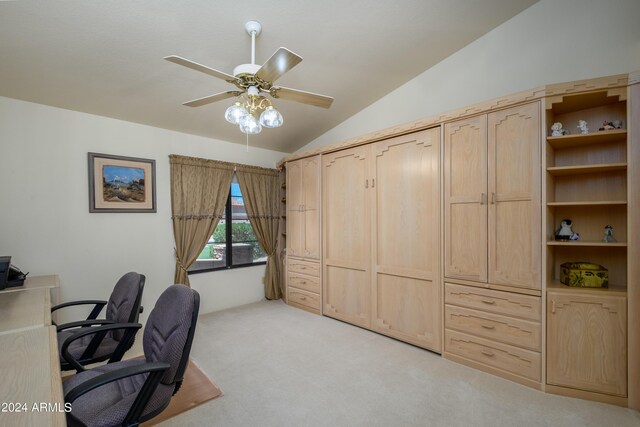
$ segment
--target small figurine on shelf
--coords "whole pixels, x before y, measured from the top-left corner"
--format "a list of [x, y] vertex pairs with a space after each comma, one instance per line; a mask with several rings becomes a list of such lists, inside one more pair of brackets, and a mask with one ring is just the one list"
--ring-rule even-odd
[[551, 130], [552, 132], [551, 136], [561, 136], [565, 134], [565, 130], [563, 129], [562, 128], [562, 123], [558, 122], [556, 122], [551, 126]]
[[603, 241], [603, 242], [610, 243], [616, 243], [617, 241], [613, 236], [613, 227], [610, 225], [606, 225], [604, 229], [604, 233], [605, 235]]
[[615, 121], [611, 122], [614, 128], [617, 129], [622, 129], [623, 122], [620, 120], [613, 120]]
[[612, 122], [604, 121], [602, 127], [599, 128], [599, 131], [613, 130], [615, 128]]
[[580, 120], [579, 119], [577, 128], [579, 129], [581, 134], [587, 134], [589, 133], [589, 129], [587, 126], [587, 122], [584, 120]]
[[561, 221], [560, 228], [556, 230], [555, 237], [556, 240], [566, 241], [571, 240], [579, 240], [579, 234], [573, 232], [572, 228], [572, 221], [569, 219], [565, 219]]

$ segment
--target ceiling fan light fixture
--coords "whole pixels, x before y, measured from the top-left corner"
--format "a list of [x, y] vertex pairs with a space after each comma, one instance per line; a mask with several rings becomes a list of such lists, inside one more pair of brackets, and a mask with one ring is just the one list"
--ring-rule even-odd
[[261, 113], [260, 118], [260, 124], [268, 128], [275, 128], [280, 127], [283, 123], [283, 118], [282, 114], [271, 105], [270, 105]]
[[250, 114], [243, 105], [239, 102], [235, 102], [233, 105], [228, 108], [225, 112], [225, 119], [230, 123], [237, 125], [239, 125], [244, 118]]
[[248, 114], [240, 121], [239, 125], [240, 131], [246, 134], [259, 134], [262, 130], [262, 126], [254, 116], [250, 114]]

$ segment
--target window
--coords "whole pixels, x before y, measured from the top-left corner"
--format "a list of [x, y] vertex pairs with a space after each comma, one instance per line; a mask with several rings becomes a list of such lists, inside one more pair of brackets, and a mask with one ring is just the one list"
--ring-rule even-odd
[[225, 211], [216, 228], [198, 258], [188, 270], [192, 273], [249, 266], [261, 264], [265, 264], [267, 257], [258, 242], [248, 218], [239, 184], [236, 175], [234, 175], [227, 200]]

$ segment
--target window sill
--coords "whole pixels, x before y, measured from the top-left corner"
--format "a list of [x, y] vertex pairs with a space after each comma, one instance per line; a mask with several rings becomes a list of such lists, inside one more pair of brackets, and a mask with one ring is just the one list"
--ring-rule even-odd
[[250, 263], [248, 264], [234, 265], [229, 267], [225, 266], [221, 267], [201, 269], [189, 271], [186, 271], [188, 275], [204, 273], [211, 272], [229, 270], [257, 266], [261, 266], [266, 265], [266, 260], [261, 262]]

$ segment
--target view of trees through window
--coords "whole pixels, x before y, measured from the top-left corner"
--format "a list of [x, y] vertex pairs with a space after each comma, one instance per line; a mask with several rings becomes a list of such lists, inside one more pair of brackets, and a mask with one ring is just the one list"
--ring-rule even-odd
[[[191, 272], [243, 266], [266, 262], [266, 256], [258, 242], [253, 229], [248, 219], [243, 197], [235, 174], [231, 186], [224, 214], [206, 245], [196, 261], [188, 270]], [[231, 228], [226, 227], [230, 222]]]

